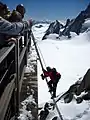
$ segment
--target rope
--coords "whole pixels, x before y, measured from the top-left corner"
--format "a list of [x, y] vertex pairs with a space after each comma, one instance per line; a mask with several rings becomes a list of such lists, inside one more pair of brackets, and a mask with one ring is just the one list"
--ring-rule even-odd
[[[39, 46], [38, 46], [37, 42], [35, 42], [39, 51], [39, 53], [40, 53], [45, 66], [46, 68], [46, 64], [43, 56]], [[31, 45], [34, 46], [34, 45], [35, 44]]]
[[[43, 64], [42, 63], [38, 49], [36, 45], [35, 38], [32, 32], [31, 31], [31, 36], [34, 44], [35, 46], [36, 51], [39, 58], [40, 63], [42, 68], [43, 73], [44, 71]], [[60, 118], [60, 120], [63, 120], [63, 118], [57, 105], [54, 98], [53, 97], [53, 101], [56, 107], [56, 109]], [[48, 81], [46, 77], [45, 79], [48, 86]], [[52, 93], [50, 91], [50, 93], [52, 97]], [[42, 53], [41, 55], [43, 56]], [[40, 49], [40, 48], [39, 47], [39, 49]], [[40, 50], [40, 52], [41, 52], [41, 51]], [[44, 58], [43, 57], [43, 59], [44, 59]], [[45, 61], [44, 60], [44, 62], [45, 62]], [[45, 63], [45, 65], [46, 65], [46, 64]], [[49, 89], [49, 86], [48, 87]]]
[[46, 64], [44, 58], [40, 49], [37, 43], [37, 46], [41, 55], [42, 59], [44, 63], [46, 69]]

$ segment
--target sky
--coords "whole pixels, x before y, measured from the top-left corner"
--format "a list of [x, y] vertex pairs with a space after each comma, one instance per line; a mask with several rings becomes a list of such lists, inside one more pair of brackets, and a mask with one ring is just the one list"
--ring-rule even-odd
[[25, 17], [27, 18], [25, 19], [33, 18], [31, 19], [42, 20], [47, 20], [45, 19], [52, 20], [57, 20], [55, 19], [62, 20], [66, 20], [68, 18], [73, 18], [77, 16], [81, 10], [84, 10], [90, 2], [90, 0], [0, 0], [3, 2], [7, 4], [10, 9], [10, 10], [15, 9], [15, 6], [22, 3], [25, 7], [27, 12], [26, 13]]

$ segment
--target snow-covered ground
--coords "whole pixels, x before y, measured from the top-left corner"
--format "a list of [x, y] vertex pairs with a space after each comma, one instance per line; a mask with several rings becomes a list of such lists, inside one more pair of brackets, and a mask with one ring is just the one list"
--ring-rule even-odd
[[37, 57], [36, 50], [35, 52], [35, 47], [33, 46], [33, 42], [31, 42], [31, 45], [30, 50], [28, 56], [27, 65], [25, 71], [25, 73], [34, 72], [35, 72], [35, 68], [34, 67], [37, 63], [36, 64]]
[[30, 110], [27, 110], [27, 105], [30, 104], [35, 103], [36, 105], [35, 100], [33, 97], [33, 95], [31, 95], [27, 98], [21, 103], [22, 107], [20, 110], [20, 115], [18, 119], [21, 120], [32, 120], [33, 118], [33, 117]]
[[[61, 93], [67, 91], [70, 86], [71, 85], [81, 77], [84, 76], [84, 75], [90, 66], [90, 54], [89, 56], [90, 50], [90, 31], [83, 33], [82, 32], [79, 36], [75, 35], [77, 34], [71, 33], [72, 37], [71, 39], [68, 39], [65, 37], [60, 38], [60, 40], [55, 38], [58, 36], [55, 34], [48, 36], [49, 37], [45, 40], [41, 41], [42, 38], [45, 33], [45, 32], [48, 27], [48, 25], [43, 24], [43, 27], [39, 28], [33, 27], [33, 32], [35, 36], [37, 43], [37, 44], [39, 48], [39, 52], [42, 53], [41, 56], [44, 67], [47, 66], [55, 67], [61, 74], [62, 77], [61, 78], [58, 84], [57, 89], [57, 95]], [[58, 104], [58, 106], [64, 119], [67, 120], [90, 120], [90, 104], [88, 100], [88, 102], [84, 101], [80, 104], [76, 104], [75, 100], [68, 104], [63, 103], [59, 101]], [[51, 101], [50, 96], [46, 82], [41, 79], [40, 75], [42, 72], [41, 67], [39, 61], [38, 63], [38, 104], [41, 105], [48, 101]], [[56, 111], [57, 110], [55, 110], [50, 113], [52, 117], [52, 115], [57, 114]], [[49, 116], [48, 116], [47, 120], [51, 120]]]
[[[28, 93], [28, 89], [29, 91], [30, 96], [23, 101], [21, 102], [20, 115], [18, 118], [20, 120], [35, 120], [35, 119], [32, 114], [32, 110], [34, 110], [34, 114], [36, 109], [37, 111], [37, 106], [36, 108], [37, 104], [35, 101], [35, 100], [34, 96], [35, 92], [33, 89], [31, 89], [30, 83], [28, 87], [27, 85], [27, 95]], [[35, 73], [36, 71], [35, 72], [35, 67], [37, 63], [36, 61], [37, 59], [37, 55], [35, 49], [33, 45], [33, 43], [31, 43], [30, 51], [29, 52], [28, 57], [27, 66], [25, 70], [25, 74], [26, 72], [29, 76], [29, 73]], [[24, 80], [25, 78], [27, 81], [28, 78], [24, 76]], [[29, 106], [29, 109], [27, 109], [27, 106]]]

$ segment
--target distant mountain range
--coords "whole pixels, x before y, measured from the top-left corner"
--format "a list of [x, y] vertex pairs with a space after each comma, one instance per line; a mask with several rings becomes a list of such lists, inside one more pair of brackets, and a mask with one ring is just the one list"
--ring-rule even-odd
[[35, 25], [36, 24], [51, 24], [53, 22], [49, 20], [33, 20], [33, 24]]
[[69, 37], [67, 38], [71, 38], [70, 32], [75, 32], [78, 36], [80, 32], [84, 32], [89, 28], [87, 27], [89, 26], [85, 27], [83, 25], [86, 20], [86, 19], [90, 18], [90, 3], [85, 10], [80, 12], [78, 16], [76, 18], [69, 20], [71, 19], [67, 19], [66, 23], [64, 26], [60, 21], [56, 20], [55, 22], [50, 23], [51, 21], [50, 22], [46, 22], [46, 21], [43, 23], [49, 23], [50, 25], [48, 29], [47, 29], [45, 34], [42, 39], [42, 40], [46, 39], [46, 36], [52, 33], [60, 34], [59, 35], [60, 38], [62, 35]]

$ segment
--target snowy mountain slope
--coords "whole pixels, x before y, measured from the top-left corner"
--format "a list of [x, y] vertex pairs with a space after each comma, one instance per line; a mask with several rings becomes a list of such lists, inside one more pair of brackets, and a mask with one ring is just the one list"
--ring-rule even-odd
[[88, 27], [90, 27], [90, 18], [88, 19], [84, 22], [83, 26]]
[[38, 28], [37, 29], [36, 25], [34, 27], [33, 25], [32, 31], [33, 29], [33, 34], [34, 34], [36, 39], [41, 40], [43, 36], [45, 31], [46, 31], [49, 26], [49, 24], [37, 24], [38, 25], [37, 26], [42, 25], [44, 27]]
[[90, 18], [88, 19], [86, 19], [82, 26], [82, 28], [81, 32], [86, 31], [88, 29], [90, 29]]
[[[69, 40], [68, 41], [65, 37], [60, 40], [56, 40], [54, 35], [50, 36], [47, 40], [43, 41], [40, 41], [46, 29], [47, 25], [45, 25], [45, 30], [44, 27], [41, 28], [37, 28], [33, 27], [33, 31], [36, 38], [37, 38], [37, 42], [44, 59], [43, 63], [44, 63], [45, 60], [44, 68], [46, 63], [46, 66], [56, 67], [58, 72], [60, 72], [62, 76], [58, 84], [57, 89], [57, 94], [59, 94], [66, 91], [74, 82], [78, 80], [79, 77], [83, 76], [86, 72], [89, 67], [90, 69], [90, 54], [89, 56], [90, 50], [90, 32], [88, 32], [82, 33], [78, 36], [72, 33], [73, 35], [73, 37]], [[63, 116], [65, 120], [78, 120], [76, 119], [83, 120], [89, 120], [90, 115], [90, 103], [85, 101], [80, 104], [76, 104], [76, 102], [74, 101], [68, 104], [62, 103], [61, 101], [59, 102], [58, 103], [59, 109], [60, 109]], [[38, 64], [38, 102], [40, 105], [50, 100], [50, 95], [48, 91], [48, 88], [45, 81], [41, 80], [40, 75], [42, 72], [41, 67], [39, 61]], [[55, 109], [54, 113], [57, 114]], [[50, 117], [49, 119], [46, 120], [50, 120]], [[53, 38], [54, 36], [54, 40]]]

